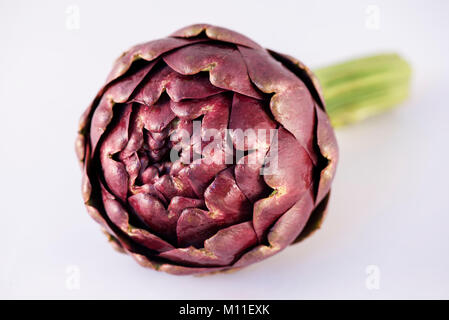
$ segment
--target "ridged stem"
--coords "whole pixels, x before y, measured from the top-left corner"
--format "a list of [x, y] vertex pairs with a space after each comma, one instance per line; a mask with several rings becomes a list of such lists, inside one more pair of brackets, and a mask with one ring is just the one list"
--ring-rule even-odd
[[397, 54], [382, 54], [360, 58], [314, 70], [314, 71], [320, 81], [322, 87], [327, 110], [333, 126], [337, 127], [360, 121], [371, 116], [378, 114], [395, 107], [408, 97], [411, 77], [411, 68], [409, 64]]

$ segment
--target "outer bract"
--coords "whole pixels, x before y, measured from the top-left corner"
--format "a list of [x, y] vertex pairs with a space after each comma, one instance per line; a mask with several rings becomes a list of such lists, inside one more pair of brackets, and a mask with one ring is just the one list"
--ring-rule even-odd
[[[327, 203], [331, 182], [335, 173], [338, 155], [336, 140], [325, 111], [317, 80], [307, 67], [291, 57], [267, 50], [240, 34], [223, 28], [202, 24], [185, 27], [166, 38], [134, 46], [117, 60], [104, 86], [81, 118], [76, 148], [83, 172], [82, 194], [89, 214], [104, 228], [115, 247], [133, 256], [141, 265], [174, 274], [199, 274], [240, 268], [267, 258], [308, 235], [320, 225]], [[205, 150], [215, 141], [204, 135], [212, 131], [221, 138], [229, 138], [232, 146], [216, 144], [213, 152], [195, 158], [195, 148]], [[268, 130], [276, 133], [275, 138], [243, 137], [228, 130]], [[200, 140], [183, 140], [179, 132], [193, 133], [196, 121], [200, 121]], [[261, 176], [261, 171], [270, 161], [278, 163], [272, 172]], [[226, 159], [230, 149], [242, 155], [230, 163]], [[177, 160], [173, 160], [173, 150], [179, 153]]]

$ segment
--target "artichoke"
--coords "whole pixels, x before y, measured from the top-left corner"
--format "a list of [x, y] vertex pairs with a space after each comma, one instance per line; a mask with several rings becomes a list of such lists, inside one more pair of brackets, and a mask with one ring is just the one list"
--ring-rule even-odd
[[223, 28], [201, 24], [186, 27], [165, 38], [134, 46], [119, 57], [105, 83], [92, 103], [81, 117], [76, 149], [83, 173], [82, 192], [87, 211], [102, 227], [116, 248], [131, 255], [143, 266], [174, 274], [197, 274], [231, 270], [247, 266], [271, 256], [306, 237], [319, 227], [325, 212], [338, 160], [338, 148], [317, 78], [303, 63], [287, 55], [266, 49], [239, 33]]

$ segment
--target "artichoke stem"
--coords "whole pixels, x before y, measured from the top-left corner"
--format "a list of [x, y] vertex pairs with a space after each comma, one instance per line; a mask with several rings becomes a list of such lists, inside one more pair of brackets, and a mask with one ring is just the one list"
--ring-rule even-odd
[[398, 55], [394, 54], [383, 54], [365, 57], [317, 69], [314, 71], [321, 84], [328, 114], [334, 127], [339, 127], [348, 124], [360, 121], [393, 108], [402, 102], [408, 97], [409, 93], [411, 74], [411, 67], [405, 60]]

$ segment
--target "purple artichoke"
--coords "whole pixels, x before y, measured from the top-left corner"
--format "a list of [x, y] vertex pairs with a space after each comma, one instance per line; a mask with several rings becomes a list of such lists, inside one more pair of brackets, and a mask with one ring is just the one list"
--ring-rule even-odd
[[105, 84], [81, 118], [76, 150], [83, 170], [82, 194], [89, 214], [102, 226], [115, 247], [133, 256], [141, 265], [174, 274], [198, 274], [240, 268], [264, 259], [307, 236], [320, 225], [326, 207], [338, 157], [337, 143], [327, 115], [317, 79], [308, 68], [296, 59], [264, 48], [242, 35], [226, 29], [209, 25], [192, 25], [176, 32], [169, 37], [134, 46], [118, 58]]

